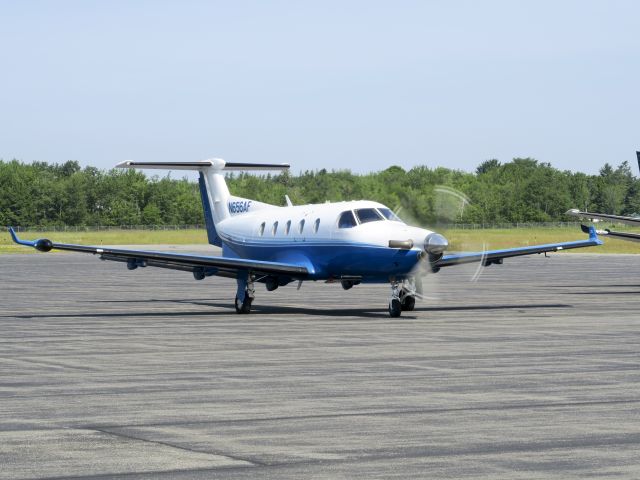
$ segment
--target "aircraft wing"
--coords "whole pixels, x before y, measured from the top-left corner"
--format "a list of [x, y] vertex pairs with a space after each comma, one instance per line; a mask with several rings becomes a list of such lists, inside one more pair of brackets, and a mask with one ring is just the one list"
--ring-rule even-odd
[[606, 214], [594, 213], [583, 211], [576, 209], [572, 209], [566, 212], [569, 215], [590, 219], [595, 219], [621, 223], [629, 225], [633, 225], [637, 226], [640, 225], [640, 218], [636, 217], [621, 216], [615, 215]]
[[35, 248], [40, 251], [46, 252], [53, 249], [87, 253], [99, 255], [101, 259], [127, 263], [129, 269], [151, 266], [191, 272], [199, 279], [214, 275], [235, 278], [239, 271], [270, 275], [284, 275], [299, 278], [305, 278], [309, 272], [305, 266], [291, 264], [244, 259], [161, 252], [106, 248], [100, 247], [70, 244], [54, 243], [47, 239], [40, 239], [32, 241], [19, 239], [13, 228], [9, 228], [10, 233], [14, 242]]
[[601, 235], [605, 235], [611, 237], [613, 237], [625, 240], [638, 241], [640, 242], [640, 234], [635, 233], [621, 232], [613, 231], [609, 229], [599, 230], [596, 232]]
[[433, 264], [433, 268], [469, 263], [480, 262], [486, 266], [493, 264], [502, 264], [504, 258], [534, 254], [552, 252], [570, 249], [601, 245], [603, 242], [598, 237], [595, 228], [583, 226], [582, 228], [585, 233], [589, 233], [589, 240], [566, 242], [562, 243], [538, 245], [508, 249], [496, 250], [492, 250], [481, 252], [467, 252], [456, 254], [445, 255], [437, 262]]

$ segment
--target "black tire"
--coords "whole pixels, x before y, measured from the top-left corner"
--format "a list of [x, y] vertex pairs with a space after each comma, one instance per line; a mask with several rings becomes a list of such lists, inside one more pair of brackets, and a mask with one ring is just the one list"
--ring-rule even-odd
[[415, 297], [411, 296], [406, 296], [401, 306], [402, 311], [413, 311], [415, 307]]
[[237, 313], [240, 314], [246, 314], [250, 313], [251, 308], [252, 300], [248, 295], [245, 295], [245, 297], [244, 302], [240, 302], [237, 296], [236, 295], [235, 302], [235, 308]]
[[389, 313], [390, 317], [395, 318], [399, 317], [401, 314], [402, 309], [400, 301], [397, 299], [392, 299], [389, 304]]

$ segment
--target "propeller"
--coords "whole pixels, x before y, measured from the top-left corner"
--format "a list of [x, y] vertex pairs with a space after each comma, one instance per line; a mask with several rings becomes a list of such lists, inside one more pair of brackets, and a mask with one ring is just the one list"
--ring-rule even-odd
[[[443, 234], [434, 232], [428, 235], [424, 242], [424, 260], [418, 263], [412, 272], [415, 279], [418, 296], [430, 300], [438, 300], [432, 293], [438, 291], [437, 285], [439, 276], [428, 274], [438, 272], [437, 262], [441, 259], [450, 246], [449, 242]], [[447, 223], [460, 222], [465, 209], [471, 204], [471, 200], [462, 192], [449, 186], [439, 185], [433, 189], [432, 206], [432, 213], [438, 222]], [[411, 205], [401, 205], [397, 206], [394, 212], [400, 217], [406, 218], [410, 224], [432, 229], [434, 225], [426, 226], [411, 218], [410, 212], [414, 210]], [[470, 282], [477, 282], [484, 271], [483, 262], [479, 262], [469, 279]], [[467, 245], [456, 242], [456, 250], [478, 250], [477, 245]], [[481, 251], [487, 251], [487, 245], [483, 242]], [[424, 296], [425, 291], [429, 293], [428, 297]]]

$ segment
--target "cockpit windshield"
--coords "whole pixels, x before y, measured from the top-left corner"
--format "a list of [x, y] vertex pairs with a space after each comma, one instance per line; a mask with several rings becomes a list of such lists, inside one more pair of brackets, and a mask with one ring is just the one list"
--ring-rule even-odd
[[386, 208], [380, 208], [378, 209], [381, 214], [388, 220], [393, 221], [402, 222], [402, 220], [388, 208], [384, 207]]
[[376, 221], [382, 221], [383, 219], [382, 215], [374, 208], [365, 208], [363, 209], [356, 209], [355, 212], [360, 224]]

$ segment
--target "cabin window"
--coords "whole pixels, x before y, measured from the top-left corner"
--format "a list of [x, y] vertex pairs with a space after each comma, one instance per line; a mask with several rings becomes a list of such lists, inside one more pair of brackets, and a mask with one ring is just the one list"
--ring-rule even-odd
[[317, 233], [319, 228], [320, 223], [320, 219], [318, 218], [317, 218], [314, 223], [313, 229], [314, 233]]
[[361, 224], [375, 221], [379, 221], [384, 220], [382, 216], [376, 209], [372, 208], [365, 208], [363, 209], [359, 209], [355, 210], [358, 219]]
[[393, 212], [388, 208], [378, 208], [379, 211], [387, 220], [401, 222], [403, 221]]
[[339, 228], [349, 228], [356, 227], [357, 223], [353, 214], [354, 213], [350, 210], [342, 213], [339, 218], [338, 225]]
[[278, 221], [275, 221], [272, 227], [272, 235], [276, 235], [278, 227]]
[[299, 223], [298, 228], [299, 233], [302, 234], [304, 229], [305, 221], [303, 218]]
[[265, 222], [262, 222], [259, 228], [259, 234], [261, 237], [264, 233], [265, 227]]
[[291, 220], [288, 220], [285, 226], [285, 235], [289, 235], [291, 224]]

